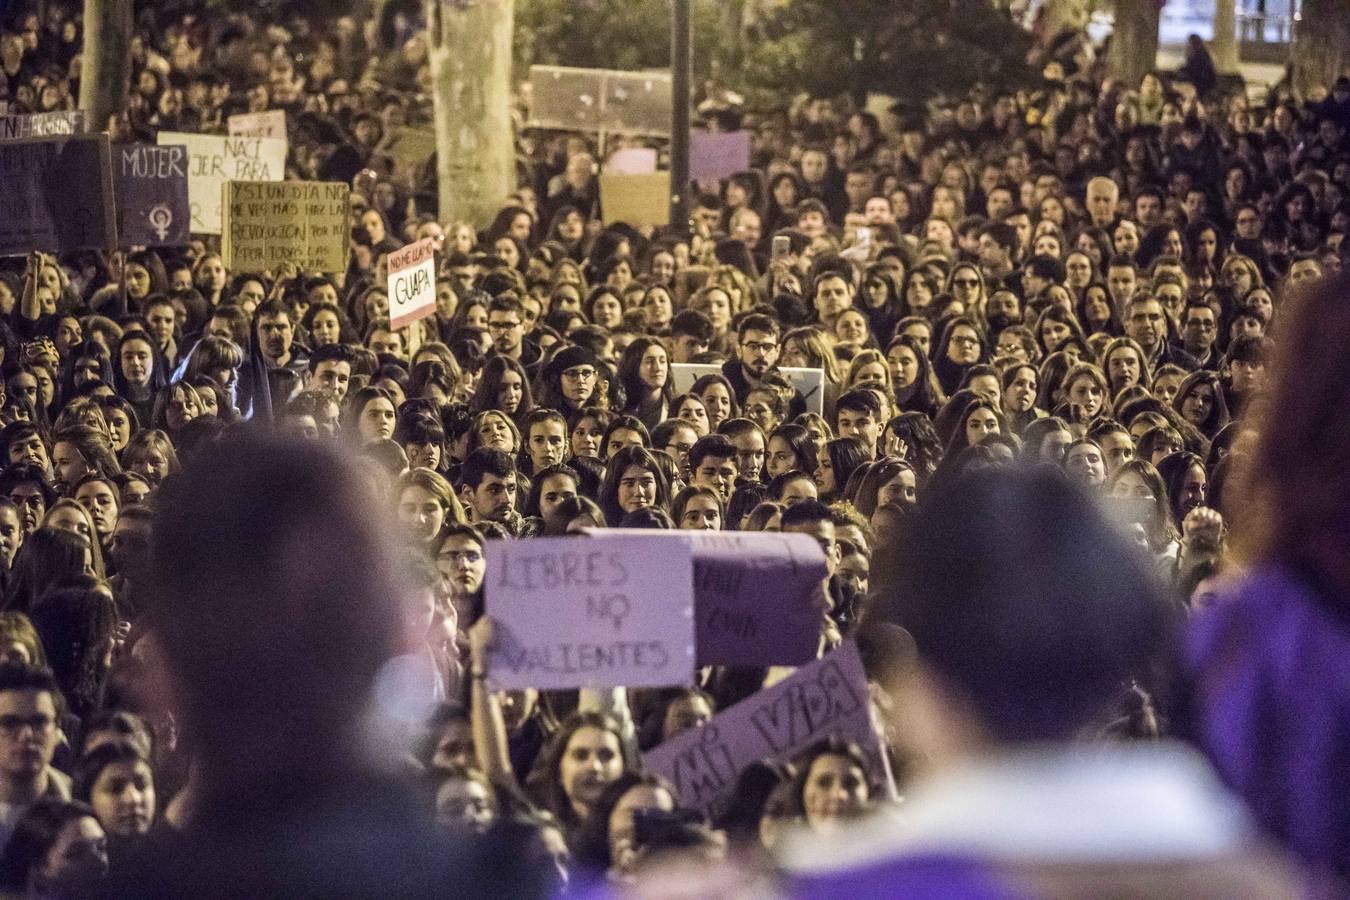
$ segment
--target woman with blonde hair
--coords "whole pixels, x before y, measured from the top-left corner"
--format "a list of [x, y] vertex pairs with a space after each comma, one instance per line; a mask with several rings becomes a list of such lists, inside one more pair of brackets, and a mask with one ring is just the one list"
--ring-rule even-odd
[[894, 403], [894, 389], [891, 369], [880, 350], [870, 348], [859, 351], [850, 362], [849, 369], [843, 384], [844, 391], [863, 386], [873, 387], [883, 391], [890, 402]]
[[760, 302], [759, 292], [753, 283], [740, 269], [728, 264], [721, 264], [714, 268], [708, 278], [707, 285], [718, 287], [727, 292], [730, 297], [733, 315], [751, 309]]
[[462, 507], [450, 483], [441, 475], [431, 469], [416, 467], [403, 474], [398, 481], [396, 514], [400, 524], [404, 526], [410, 538], [432, 553], [437, 548], [447, 524], [465, 524], [467, 520]]
[[780, 340], [780, 351], [779, 366], [817, 368], [823, 369], [827, 382], [839, 385], [843, 380], [844, 375], [828, 344], [824, 333], [817, 328], [806, 326], [788, 330]]
[[0, 613], [0, 664], [19, 664], [41, 668], [48, 667], [42, 643], [30, 619], [22, 611], [8, 610]]

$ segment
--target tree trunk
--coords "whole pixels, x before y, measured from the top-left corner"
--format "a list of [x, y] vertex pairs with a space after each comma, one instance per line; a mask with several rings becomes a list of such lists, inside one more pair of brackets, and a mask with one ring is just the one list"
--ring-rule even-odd
[[440, 222], [463, 220], [481, 228], [487, 226], [516, 184], [515, 159], [510, 110], [513, 19], [513, 0], [425, 0], [429, 57], [433, 87]]
[[1236, 35], [1236, 0], [1215, 0], [1215, 10], [1212, 22], [1213, 30], [1213, 38], [1210, 46], [1211, 54], [1217, 72], [1221, 74], [1233, 74], [1239, 72], [1239, 59]]
[[1295, 31], [1293, 49], [1293, 84], [1296, 94], [1302, 98], [1307, 98], [1319, 88], [1329, 89], [1334, 80], [1350, 68], [1350, 8], [1345, 0], [1303, 0], [1301, 18]]
[[1160, 4], [1157, 0], [1115, 0], [1115, 21], [1108, 58], [1108, 69], [1111, 75], [1122, 81], [1130, 89], [1137, 89], [1142, 76], [1155, 68], [1159, 44]]
[[111, 117], [125, 110], [130, 85], [131, 65], [130, 46], [133, 30], [133, 0], [84, 0], [84, 40], [82, 54], [79, 105], [86, 115], [87, 126], [91, 132], [107, 131]]
[[717, 74], [724, 83], [733, 81], [744, 60], [745, 0], [721, 0], [720, 11], [721, 37], [713, 51]]

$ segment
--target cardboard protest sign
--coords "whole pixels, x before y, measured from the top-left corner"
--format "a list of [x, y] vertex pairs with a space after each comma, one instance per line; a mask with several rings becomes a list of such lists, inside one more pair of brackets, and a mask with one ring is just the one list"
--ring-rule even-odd
[[434, 132], [430, 130], [404, 126], [394, 130], [387, 145], [387, 152], [396, 160], [415, 167], [419, 167], [426, 164], [436, 152], [436, 140]]
[[63, 252], [81, 249], [115, 249], [117, 245], [115, 202], [109, 141], [107, 135], [81, 135], [0, 142], [0, 181], [5, 187], [0, 196], [0, 256], [25, 254], [34, 251]]
[[530, 127], [590, 131], [606, 131], [639, 135], [669, 137], [672, 121], [671, 75], [667, 72], [640, 72], [537, 65], [530, 68], [531, 102]]
[[665, 225], [669, 223], [670, 185], [670, 176], [667, 171], [654, 173], [630, 175], [618, 174], [600, 174], [600, 199], [604, 222], [608, 224], [622, 222], [632, 225]]
[[186, 147], [179, 145], [124, 144], [112, 148], [117, 200], [118, 233], [121, 246], [181, 246], [189, 243], [190, 215], [187, 170], [188, 161]]
[[633, 175], [655, 173], [657, 166], [657, 153], [655, 149], [642, 147], [620, 148], [611, 153], [603, 168], [605, 172], [611, 174], [628, 174]]
[[0, 141], [52, 136], [75, 135], [85, 132], [85, 113], [79, 109], [72, 111], [60, 111], [27, 115], [7, 115], [0, 117]]
[[279, 139], [232, 137], [160, 131], [156, 142], [160, 145], [182, 145], [187, 148], [191, 233], [208, 234], [221, 234], [223, 223], [223, 188], [228, 181], [280, 181], [284, 178], [287, 142]]
[[434, 239], [426, 238], [387, 254], [386, 262], [388, 271], [387, 286], [392, 327], [400, 328], [433, 314], [435, 310], [436, 290], [436, 274], [434, 258]]
[[692, 570], [688, 544], [677, 540], [653, 541], [626, 535], [598, 534], [591, 536], [488, 542], [487, 547], [486, 610], [494, 622], [494, 643], [489, 655], [489, 679], [498, 688], [658, 687], [692, 684], [694, 667], [693, 607], [690, 578], [679, 576]]
[[604, 85], [604, 109], [603, 122], [607, 130], [624, 134], [670, 136], [673, 111], [671, 74], [667, 72], [642, 72], [606, 70]]
[[347, 265], [350, 214], [348, 185], [340, 183], [299, 181], [267, 182], [229, 181], [225, 187], [223, 253], [226, 265], [233, 271], [274, 271], [283, 264], [292, 263], [302, 270], [342, 273]]
[[235, 137], [273, 138], [285, 140], [287, 136], [287, 123], [285, 110], [271, 110], [265, 112], [231, 115], [227, 120], [229, 135]]
[[689, 156], [690, 177], [697, 179], [722, 179], [749, 169], [751, 144], [749, 131], [718, 132], [692, 131], [690, 135]]
[[798, 669], [791, 677], [759, 692], [717, 714], [702, 727], [681, 734], [644, 755], [644, 768], [662, 776], [673, 785], [679, 805], [716, 814], [731, 800], [737, 778], [748, 766], [760, 761], [786, 761], [823, 738], [837, 734], [861, 746], [872, 765], [872, 775], [880, 782], [886, 778], [879, 743], [872, 724], [866, 679], [856, 647], [850, 640], [824, 657]]
[[[807, 535], [780, 533], [714, 532], [679, 530], [658, 531], [610, 528], [585, 531], [595, 537], [622, 536], [636, 542], [643, 553], [652, 553], [651, 548], [674, 541], [686, 544], [690, 550], [697, 665], [796, 665], [812, 659], [818, 651], [825, 606], [822, 584], [828, 572], [820, 545]], [[672, 569], [666, 573], [667, 590], [685, 577], [684, 572]]]

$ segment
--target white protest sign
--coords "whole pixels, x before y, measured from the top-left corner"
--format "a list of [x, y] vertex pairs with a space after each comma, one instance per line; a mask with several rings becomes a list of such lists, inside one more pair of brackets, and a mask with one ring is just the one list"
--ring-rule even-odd
[[695, 661], [691, 553], [687, 542], [598, 534], [589, 536], [489, 542], [486, 547], [485, 611], [493, 618], [494, 643], [489, 652], [489, 677], [494, 687], [508, 689], [560, 689], [621, 686], [656, 687], [692, 684]]
[[74, 110], [22, 115], [8, 115], [0, 116], [0, 140], [10, 140], [41, 137], [75, 135], [85, 132], [85, 113], [81, 110]]
[[[774, 370], [788, 380], [805, 403], [805, 410], [824, 415], [824, 372], [820, 368], [786, 367], [779, 366]], [[698, 378], [708, 374], [721, 374], [721, 365], [712, 364], [675, 363], [671, 365], [671, 381], [673, 390], [676, 395], [687, 393]]]
[[228, 119], [228, 128], [230, 137], [245, 137], [287, 139], [287, 126], [285, 110], [272, 110], [264, 112], [232, 115]]
[[676, 363], [670, 365], [672, 389], [676, 395], [681, 395], [689, 392], [693, 385], [700, 377], [710, 374], [722, 374], [721, 366], [716, 364]]
[[604, 166], [604, 171], [609, 174], [647, 174], [655, 172], [657, 168], [657, 152], [654, 148], [636, 147], [616, 149], [609, 157]]
[[184, 144], [188, 153], [188, 189], [193, 233], [221, 235], [223, 222], [223, 192], [228, 181], [280, 181], [284, 179], [287, 143], [279, 139], [230, 137], [160, 131], [156, 142], [161, 145]]
[[806, 410], [824, 416], [824, 371], [819, 368], [789, 367], [779, 367], [775, 370], [783, 375], [792, 385], [805, 402]]
[[400, 328], [433, 314], [435, 310], [436, 291], [435, 280], [434, 243], [432, 238], [426, 238], [387, 254], [386, 262], [388, 271], [387, 286], [392, 327]]

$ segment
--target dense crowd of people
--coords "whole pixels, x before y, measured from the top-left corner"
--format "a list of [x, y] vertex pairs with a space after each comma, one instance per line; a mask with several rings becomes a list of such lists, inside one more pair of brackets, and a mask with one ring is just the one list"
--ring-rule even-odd
[[[222, 133], [231, 113], [286, 110], [290, 176], [352, 185], [351, 259], [345, 272], [229, 272], [216, 244], [0, 260], [0, 573], [0, 889], [9, 897], [277, 894], [279, 871], [317, 895], [582, 892], [662, 870], [814, 896], [872, 896], [937, 877], [949, 896], [1087, 896], [1104, 876], [1117, 896], [1163, 896], [1137, 869], [1169, 860], [1186, 896], [1280, 896], [1309, 883], [1331, 895], [1350, 872], [1344, 784], [1346, 535], [1344, 238], [1350, 229], [1350, 78], [1309, 99], [1274, 91], [1263, 107], [1217, 81], [1148, 74], [1135, 86], [1107, 78], [1081, 35], [1044, 41], [1038, 86], [876, 114], [818, 98], [763, 116], [708, 102], [710, 125], [752, 131], [751, 168], [696, 190], [689, 221], [656, 228], [603, 221], [594, 136], [518, 130], [520, 184], [487, 227], [438, 217], [434, 160], [409, 158], [399, 140], [430, 121], [430, 74], [416, 14], [392, 3], [383, 19], [258, 18], [237, 10], [147, 9], [138, 15], [128, 109], [106, 125], [115, 141], [153, 140], [159, 130]], [[861, 748], [837, 738], [743, 773], [729, 811], [713, 820], [692, 809], [640, 757], [783, 676], [767, 669], [705, 668], [693, 684], [661, 690], [494, 691], [484, 590], [489, 542], [577, 534], [595, 527], [802, 532], [819, 542], [829, 570], [820, 652], [856, 640], [872, 683], [894, 784], [878, 784]], [[7, 11], [0, 50], [10, 114], [74, 109], [81, 72], [79, 15], [52, 1], [39, 12]], [[402, 329], [390, 326], [386, 255], [424, 237], [438, 247], [435, 314]], [[926, 773], [976, 755], [1020, 760], [935, 790]], [[897, 867], [876, 860], [946, 847], [995, 866]], [[1174, 738], [1189, 738], [1249, 806], [1241, 809]], [[1041, 817], [1095, 823], [1071, 852]], [[804, 398], [780, 367], [822, 370], [820, 396]], [[510, 862], [471, 853], [469, 835], [508, 842]], [[365, 770], [366, 752], [398, 761], [393, 774]], [[677, 363], [706, 367], [677, 392]], [[1029, 743], [1053, 750], [1038, 764], [1016, 756]]]

